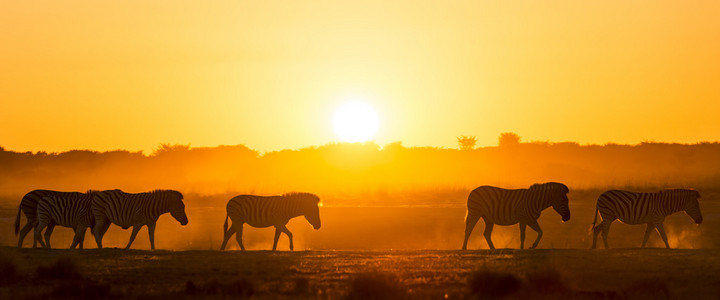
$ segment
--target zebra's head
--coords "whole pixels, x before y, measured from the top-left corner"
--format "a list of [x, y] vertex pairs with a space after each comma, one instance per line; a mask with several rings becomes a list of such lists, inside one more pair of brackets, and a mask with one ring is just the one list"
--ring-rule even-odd
[[695, 223], [699, 225], [703, 222], [703, 218], [701, 212], [699, 204], [699, 200], [700, 196], [699, 192], [695, 190], [682, 190], [681, 193], [681, 197], [685, 199], [685, 202], [683, 210], [695, 221]]
[[169, 203], [169, 207], [171, 216], [177, 220], [183, 226], [188, 224], [188, 218], [185, 211], [185, 206], [183, 202], [183, 195], [177, 191], [171, 190], [166, 192], [168, 196], [166, 199]]
[[534, 184], [530, 189], [539, 189], [547, 192], [551, 202], [550, 204], [555, 211], [562, 217], [562, 221], [565, 222], [569, 220], [571, 216], [568, 203], [570, 202], [566, 194], [570, 191], [567, 186], [561, 183], [553, 182], [550, 182], [542, 184]]
[[319, 207], [320, 199], [317, 195], [313, 194], [308, 194], [305, 198], [305, 203], [306, 201], [304, 216], [308, 222], [312, 225], [315, 230], [318, 230], [321, 226], [321, 222], [319, 212]]

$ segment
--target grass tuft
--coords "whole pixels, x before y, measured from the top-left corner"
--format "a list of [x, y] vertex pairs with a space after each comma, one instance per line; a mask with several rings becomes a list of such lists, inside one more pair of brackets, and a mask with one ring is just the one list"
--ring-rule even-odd
[[481, 299], [490, 299], [506, 297], [507, 296], [518, 291], [522, 285], [522, 281], [512, 274], [481, 270], [472, 273], [468, 280], [468, 282], [472, 295]]
[[0, 286], [13, 283], [18, 280], [19, 280], [19, 276], [18, 269], [16, 265], [12, 260], [8, 258], [4, 256], [0, 256]]
[[92, 299], [107, 298], [110, 293], [110, 285], [105, 284], [101, 284], [89, 279], [78, 279], [63, 282], [54, 288], [51, 294], [52, 298], [62, 298], [85, 299]]
[[399, 278], [393, 274], [380, 272], [369, 272], [365, 273], [361, 273], [355, 276], [351, 283], [347, 299], [403, 299], [407, 298], [407, 290], [401, 283]]
[[646, 280], [642, 280], [636, 281], [621, 292], [624, 299], [656, 299], [660, 300], [665, 299], [675, 299], [675, 296], [667, 285], [666, 282], [659, 279], [650, 279]]
[[254, 293], [254, 286], [250, 281], [244, 278], [239, 278], [239, 279], [226, 283], [222, 283], [216, 279], [212, 279], [204, 284], [197, 284], [191, 280], [188, 280], [185, 285], [185, 293], [191, 296], [212, 295], [233, 296], [237, 296], [247, 298], [251, 297]]
[[68, 257], [60, 257], [53, 263], [47, 266], [38, 266], [36, 272], [38, 279], [82, 279], [83, 276], [78, 265], [72, 258]]

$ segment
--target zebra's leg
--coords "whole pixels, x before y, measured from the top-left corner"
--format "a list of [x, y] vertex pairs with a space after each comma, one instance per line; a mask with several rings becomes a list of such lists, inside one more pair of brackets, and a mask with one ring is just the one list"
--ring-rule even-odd
[[[224, 232], [224, 239], [222, 243], [221, 248], [220, 250], [224, 250], [229, 240], [232, 236], [232, 235], [236, 233], [235, 227], [235, 223], [233, 223], [232, 226], [229, 227], [227, 231]], [[240, 243], [242, 242], [242, 238], [240, 237]], [[238, 234], [241, 235], [241, 233]]]
[[480, 216], [472, 215], [468, 213], [466, 220], [466, 225], [464, 241], [463, 243], [462, 250], [467, 250], [467, 244], [472, 231], [474, 227], [480, 218]]
[[102, 243], [102, 239], [104, 235], [107, 231], [110, 225], [110, 221], [108, 219], [104, 218], [100, 218], [96, 219], [96, 224], [94, 228], [92, 229], [94, 238], [95, 238], [98, 249], [102, 249], [103, 248]]
[[[79, 249], [83, 249], [83, 244], [84, 236], [81, 240], [80, 238], [79, 244], [77, 245], [79, 245]], [[77, 230], [79, 229], [75, 228], [72, 228], [75, 235], [77, 235]], [[73, 249], [74, 248], [72, 245], [70, 249]], [[73, 241], [74, 243], [74, 240]]]
[[235, 229], [237, 233], [236, 235], [236, 239], [242, 251], [245, 251], [245, 248], [242, 240], [243, 234], [243, 227], [244, 223], [236, 223], [238, 224], [237, 227], [234, 226], [236, 226], [234, 222], [233, 225], [233, 227], [228, 231], [232, 230], [232, 228], [237, 228]]
[[[83, 226], [79, 226], [76, 228], [72, 228], [75, 233], [73, 241], [70, 247], [70, 249], [74, 249], [76, 246], [81, 245], [82, 240], [84, 237], [87, 228]], [[82, 249], [82, 246], [80, 246], [80, 249]]]
[[614, 220], [610, 221], [603, 220], [602, 224], [601, 222], [602, 230], [602, 234], [603, 240], [605, 247], [605, 249], [609, 249], [608, 238], [608, 237], [610, 226]]
[[154, 242], [154, 234], [156, 225], [157, 224], [153, 222], [153, 223], [147, 225], [148, 229], [149, 238], [151, 245], [151, 249], [153, 250], [155, 249]]
[[538, 246], [539, 242], [543, 235], [543, 231], [542, 230], [537, 222], [537, 220], [533, 220], [533, 221], [528, 223], [528, 226], [538, 233], [536, 239], [530, 249], [534, 249]]
[[668, 249], [670, 248], [669, 245], [667, 237], [665, 232], [664, 227], [662, 222], [657, 222], [659, 223], [655, 223], [655, 227], [657, 228], [658, 232], [663, 240], [665, 244]]
[[527, 223], [526, 225], [524, 222], [520, 222], [519, 224], [520, 234], [520, 249], [522, 249], [524, 248], [524, 244], [526, 228]]
[[598, 224], [593, 227], [593, 238], [592, 249], [596, 249], [597, 243], [597, 238], [600, 233], [602, 229], [601, 228], [602, 223], [600, 224]]
[[647, 223], [646, 231], [645, 232], [644, 237], [641, 248], [645, 248], [645, 246], [648, 240], [651, 233], [655, 227], [653, 223]]
[[[22, 244], [24, 239], [29, 232], [34, 228], [34, 223], [29, 220], [28, 220], [26, 224], [21, 230], [19, 234], [18, 243], [18, 248], [22, 248]], [[34, 242], [33, 242], [34, 244], [36, 243]]]
[[[56, 225], [54, 222], [52, 222], [47, 225], [47, 228], [44, 235], [45, 241], [45, 246], [43, 247], [50, 248], [51, 248], [50, 241], [51, 236], [54, 229]], [[41, 240], [40, 240], [41, 242], [43, 241]]]
[[292, 233], [288, 230], [286, 226], [283, 226], [279, 229], [288, 236], [289, 240], [289, 247], [292, 252], [294, 249], [293, 241], [293, 237]]
[[[42, 238], [42, 230], [48, 225], [43, 222], [41, 223], [39, 222], [35, 227], [33, 238], [35, 241], [43, 239]], [[35, 248], [36, 246], [36, 244], [32, 246]]]
[[142, 226], [143, 225], [134, 225], [133, 228], [129, 242], [125, 249], [129, 249], [130, 247], [137, 235]]
[[485, 229], [483, 234], [487, 242], [490, 249], [495, 249], [495, 248], [491, 240], [491, 233], [493, 229], [494, 223], [490, 222], [486, 219], [484, 219], [485, 225]]
[[281, 233], [280, 229], [277, 226], [275, 231], [273, 247], [272, 246], [272, 251], [276, 251], [279, 238], [279, 237]]

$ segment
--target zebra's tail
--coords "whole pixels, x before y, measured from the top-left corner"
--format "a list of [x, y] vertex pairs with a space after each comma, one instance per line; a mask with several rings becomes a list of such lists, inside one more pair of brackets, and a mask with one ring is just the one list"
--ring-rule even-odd
[[227, 233], [228, 229], [228, 221], [229, 215], [226, 214], [226, 217], [223, 228], [224, 232], [224, 234]]
[[14, 226], [15, 235], [17, 236], [19, 232], [20, 221], [21, 213], [21, 206], [19, 206], [18, 209], [18, 213], [17, 213], [15, 221]]
[[596, 226], [597, 218], [597, 217], [599, 213], [599, 209], [596, 205], [596, 210], [594, 215], [594, 219], [592, 224], [588, 231], [589, 234], [592, 234], [593, 231]]

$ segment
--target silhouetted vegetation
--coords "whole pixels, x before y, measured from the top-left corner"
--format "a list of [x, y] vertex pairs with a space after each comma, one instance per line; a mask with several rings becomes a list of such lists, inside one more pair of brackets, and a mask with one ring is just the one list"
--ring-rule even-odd
[[476, 137], [472, 136], [467, 136], [463, 135], [459, 137], [457, 137], [457, 138], [460, 150], [470, 150], [474, 149], [475, 145], [476, 145], [477, 141]]
[[692, 187], [699, 189], [715, 187], [720, 180], [720, 143], [674, 144], [644, 142], [637, 145], [580, 145], [576, 143], [520, 142], [518, 136], [502, 135], [499, 147], [481, 147], [469, 150], [422, 147], [405, 147], [400, 142], [382, 146], [372, 143], [340, 143], [300, 149], [260, 153], [241, 145], [209, 148], [193, 148], [188, 145], [162, 145], [150, 156], [140, 152], [116, 151], [102, 152], [79, 150], [57, 153], [21, 153], [0, 149], [0, 196], [16, 197], [36, 188], [83, 191], [90, 189], [120, 188], [129, 191], [141, 191], [159, 188], [169, 188], [205, 194], [232, 192], [275, 194], [294, 190], [315, 192], [324, 197], [328, 195], [344, 196], [362, 193], [391, 193], [419, 189], [468, 189], [484, 184], [508, 187], [526, 187], [535, 182], [554, 181], [566, 183], [571, 189], [631, 187], [650, 190], [668, 187]]
[[468, 280], [468, 282], [471, 292], [471, 294], [481, 299], [493, 299], [507, 296], [517, 291], [521, 286], [521, 281], [515, 276], [511, 274], [484, 270], [482, 271], [477, 271], [471, 274]]
[[226, 297], [237, 297], [250, 298], [254, 293], [253, 284], [248, 280], [244, 278], [240, 278], [226, 283], [223, 283], [216, 279], [213, 279], [203, 284], [197, 284], [191, 280], [187, 280], [185, 287], [185, 294], [192, 296], [215, 295]]
[[77, 264], [72, 258], [66, 257], [59, 257], [56, 261], [49, 265], [45, 266], [38, 266], [36, 273], [38, 279], [82, 279], [83, 277]]
[[568, 278], [563, 278], [557, 270], [551, 267], [545, 266], [538, 270], [528, 273], [523, 280], [513, 273], [485, 270], [473, 272], [468, 281], [472, 296], [478, 299], [676, 299], [675, 295], [663, 280], [657, 279], [643, 279], [631, 282], [627, 287], [622, 287], [618, 290], [607, 290], [595, 291], [581, 290], [567, 286]]
[[12, 283], [18, 280], [18, 276], [19, 276], [16, 264], [10, 259], [0, 254], [0, 286]]
[[399, 278], [391, 273], [375, 272], [369, 272], [365, 273], [357, 274], [353, 279], [351, 283], [347, 299], [403, 299], [407, 298], [407, 289], [401, 283]]

